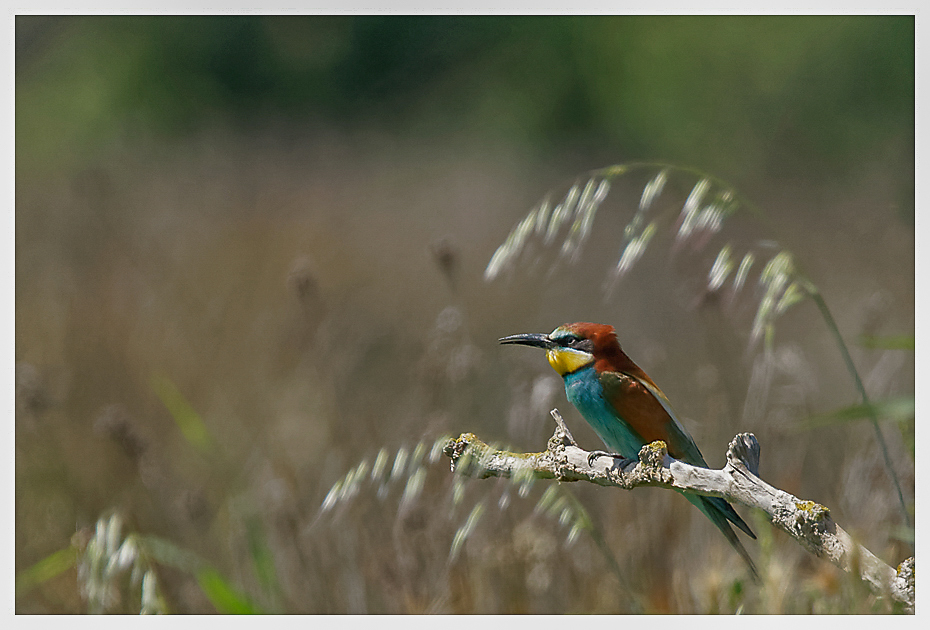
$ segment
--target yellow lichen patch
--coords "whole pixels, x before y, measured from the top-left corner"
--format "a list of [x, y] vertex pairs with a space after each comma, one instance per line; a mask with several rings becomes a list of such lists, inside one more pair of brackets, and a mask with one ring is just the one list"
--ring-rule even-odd
[[656, 453], [660, 453], [660, 452], [664, 455], [667, 451], [667, 446], [665, 442], [661, 440], [656, 440], [647, 445], [647, 448]]
[[667, 454], [667, 444], [663, 441], [657, 440], [643, 447], [640, 452], [640, 459], [643, 463], [655, 466], [661, 466]]
[[812, 501], [800, 501], [795, 504], [797, 509], [804, 512], [809, 513], [814, 520], [821, 520], [829, 515], [829, 508]]

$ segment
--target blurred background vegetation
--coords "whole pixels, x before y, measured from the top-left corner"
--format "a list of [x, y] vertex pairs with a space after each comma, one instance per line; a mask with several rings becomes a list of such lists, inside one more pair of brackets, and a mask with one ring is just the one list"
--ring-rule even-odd
[[[598, 447], [541, 356], [497, 347], [496, 338], [518, 332], [545, 332], [568, 320], [615, 324], [625, 349], [665, 390], [713, 467], [722, 465], [727, 441], [739, 430], [753, 431], [762, 442], [762, 477], [780, 488], [831, 507], [835, 520], [892, 567], [912, 553], [913, 532], [906, 528], [871, 426], [834, 412], [859, 401], [841, 357], [812, 305], [799, 305], [777, 323], [777, 342], [765, 359], [716, 313], [695, 305], [688, 271], [647, 256], [609, 300], [603, 295], [604, 268], [586, 259], [551, 278], [517, 271], [505, 281], [483, 282], [483, 269], [510, 230], [543, 195], [590, 169], [638, 159], [664, 159], [722, 177], [766, 212], [771, 237], [795, 253], [835, 314], [871, 397], [886, 404], [882, 427], [911, 512], [913, 502], [914, 280], [914, 17], [413, 17], [385, 16], [67, 17], [16, 17], [16, 401], [15, 560], [18, 613], [108, 611], [356, 613], [872, 612], [889, 608], [840, 571], [810, 556], [755, 515], [747, 515], [761, 541], [748, 547], [766, 578], [762, 589], [747, 583], [738, 557], [700, 515], [672, 492], [574, 487], [516, 489], [506, 482], [454, 480], [432, 445], [444, 435], [470, 431], [520, 450], [542, 450], [553, 428], [547, 410], [558, 405], [583, 447]], [[612, 190], [622, 212], [634, 212], [644, 180]], [[618, 248], [605, 231], [603, 251]]]

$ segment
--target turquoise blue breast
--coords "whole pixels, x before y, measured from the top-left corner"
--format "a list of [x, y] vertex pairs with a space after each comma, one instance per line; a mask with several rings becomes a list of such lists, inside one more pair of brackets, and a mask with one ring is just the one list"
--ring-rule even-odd
[[565, 387], [567, 398], [578, 410], [595, 431], [609, 449], [627, 458], [636, 458], [640, 450], [645, 443], [616, 413], [603, 396], [601, 385], [593, 365], [564, 376]]

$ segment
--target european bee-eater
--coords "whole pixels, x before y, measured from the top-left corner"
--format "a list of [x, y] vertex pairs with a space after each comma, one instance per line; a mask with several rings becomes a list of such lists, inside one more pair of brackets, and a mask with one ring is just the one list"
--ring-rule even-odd
[[[635, 459], [644, 445], [657, 440], [663, 440], [671, 457], [695, 466], [708, 467], [695, 442], [676, 417], [666, 396], [642, 369], [633, 362], [622, 350], [612, 326], [592, 323], [574, 323], [561, 326], [549, 334], [519, 334], [499, 339], [501, 344], [521, 344], [545, 349], [549, 363], [564, 380], [567, 397], [608, 447], [625, 459]], [[753, 562], [727, 521], [732, 523], [752, 538], [757, 538], [728, 502], [721, 498], [704, 496], [683, 492], [684, 496], [711, 520], [748, 564], [754, 577], [758, 576]]]

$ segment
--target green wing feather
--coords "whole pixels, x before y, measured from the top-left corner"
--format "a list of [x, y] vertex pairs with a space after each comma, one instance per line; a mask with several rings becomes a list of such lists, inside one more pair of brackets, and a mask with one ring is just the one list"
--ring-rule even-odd
[[657, 440], [665, 442], [671, 455], [677, 459], [695, 465], [706, 467], [707, 465], [696, 444], [676, 418], [665, 395], [653, 384], [645, 378], [625, 372], [606, 372], [599, 373], [599, 379], [607, 399], [620, 418], [648, 443]]

